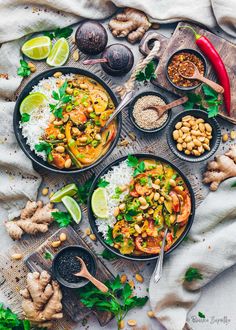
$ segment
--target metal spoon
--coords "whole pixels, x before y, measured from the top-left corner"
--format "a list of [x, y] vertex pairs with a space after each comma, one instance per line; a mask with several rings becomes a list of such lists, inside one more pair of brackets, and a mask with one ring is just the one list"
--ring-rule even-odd
[[156, 111], [157, 111], [159, 117], [160, 117], [167, 111], [172, 108], [176, 107], [185, 103], [188, 101], [188, 97], [186, 96], [183, 97], [178, 99], [168, 104], [163, 105], [159, 105], [155, 106], [156, 105], [150, 106], [149, 106], [143, 109], [144, 110], [152, 109]]
[[194, 72], [192, 76], [187, 76], [182, 72], [180, 67], [178, 71], [181, 76], [187, 79], [193, 79], [198, 80], [203, 82], [209, 86], [218, 93], [222, 94], [223, 92], [224, 94], [224, 88], [220, 85], [209, 79], [203, 76], [199, 71], [197, 67], [193, 62], [189, 61], [185, 61], [181, 63], [183, 64], [182, 65], [185, 63], [189, 63], [189, 65], [190, 65], [194, 68]]
[[86, 278], [96, 286], [100, 291], [104, 292], [104, 293], [108, 291], [108, 287], [91, 275], [88, 270], [84, 262], [81, 258], [77, 256], [76, 258], [80, 261], [81, 265], [81, 269], [80, 272], [73, 274], [76, 276], [82, 277]]
[[101, 128], [101, 132], [103, 132], [109, 125], [112, 121], [118, 114], [120, 112], [128, 105], [133, 97], [133, 96], [135, 92], [134, 91], [130, 91], [125, 94], [120, 103], [116, 109], [112, 114], [108, 120], [107, 121], [105, 125]]
[[164, 251], [166, 242], [166, 237], [168, 232], [168, 228], [166, 228], [164, 234], [163, 241], [162, 239], [162, 244], [159, 256], [154, 272], [154, 282], [156, 283], [161, 279], [163, 266], [164, 255]]

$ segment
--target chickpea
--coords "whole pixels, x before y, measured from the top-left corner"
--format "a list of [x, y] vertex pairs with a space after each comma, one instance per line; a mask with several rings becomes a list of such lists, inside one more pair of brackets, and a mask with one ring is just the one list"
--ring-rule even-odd
[[154, 183], [158, 185], [159, 185], [161, 181], [160, 180], [159, 178], [155, 180]]
[[190, 155], [192, 153], [187, 149], [184, 151], [186, 155]]
[[147, 233], [145, 232], [142, 233], [142, 238], [146, 238], [147, 237]]
[[164, 203], [165, 198], [163, 197], [165, 196], [161, 196], [159, 199], [159, 203], [162, 203], [160, 204]]
[[138, 222], [143, 220], [143, 218], [141, 214], [140, 214], [136, 216], [136, 221], [138, 221]]

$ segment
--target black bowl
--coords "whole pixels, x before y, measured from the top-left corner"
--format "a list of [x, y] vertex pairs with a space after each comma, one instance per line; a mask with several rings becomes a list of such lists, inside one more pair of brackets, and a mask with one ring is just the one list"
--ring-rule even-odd
[[117, 133], [115, 138], [112, 142], [109, 150], [94, 163], [88, 166], [81, 169], [59, 169], [51, 165], [35, 154], [30, 148], [22, 134], [21, 128], [19, 127], [19, 123], [21, 119], [20, 113], [19, 111], [20, 105], [23, 100], [31, 91], [33, 87], [39, 83], [42, 79], [47, 78], [53, 76], [54, 73], [59, 71], [65, 74], [73, 73], [83, 75], [91, 78], [95, 80], [104, 87], [110, 96], [116, 107], [118, 103], [116, 96], [107, 84], [100, 78], [94, 74], [86, 70], [81, 69], [73, 67], [58, 67], [43, 72], [33, 78], [24, 88], [19, 96], [15, 105], [14, 113], [13, 118], [13, 125], [16, 138], [21, 148], [28, 158], [41, 167], [52, 172], [59, 173], [67, 174], [80, 173], [88, 170], [94, 167], [103, 161], [112, 151], [116, 145], [119, 138], [122, 125], [122, 118], [121, 113], [117, 115]]
[[[90, 189], [88, 200], [88, 215], [91, 228], [93, 232], [104, 247], [112, 252], [118, 256], [122, 258], [134, 261], [148, 261], [158, 259], [159, 255], [144, 256], [126, 255], [121, 254], [118, 250], [109, 245], [105, 243], [102, 233], [98, 232], [98, 229], [96, 224], [94, 215], [92, 211], [91, 202], [92, 195], [94, 191], [97, 187], [97, 185], [99, 178], [109, 171], [112, 167], [117, 165], [121, 162], [127, 159], [127, 155], [116, 160], [110, 164], [99, 173], [94, 180]], [[180, 175], [183, 179], [188, 188], [190, 193], [191, 203], [191, 214], [189, 218], [188, 222], [182, 234], [179, 238], [171, 247], [165, 254], [166, 256], [170, 253], [176, 248], [177, 248], [187, 235], [192, 225], [194, 219], [195, 209], [195, 199], [193, 190], [187, 178], [182, 171], [177, 168], [174, 164], [167, 160], [161, 157], [154, 155], [141, 153], [139, 154], [134, 154], [135, 157], [140, 158], [144, 158], [153, 159], [164, 162], [172, 166]]]
[[80, 288], [86, 285], [89, 281], [82, 277], [80, 282], [76, 283], [69, 282], [62, 277], [58, 270], [58, 260], [62, 255], [72, 251], [78, 252], [78, 256], [80, 256], [83, 260], [83, 257], [87, 259], [88, 265], [87, 267], [92, 276], [96, 276], [96, 269], [97, 267], [95, 259], [92, 253], [87, 249], [81, 246], [73, 245], [64, 248], [59, 251], [55, 256], [52, 263], [52, 270], [53, 276], [59, 283], [68, 288]]
[[207, 62], [205, 58], [202, 54], [202, 53], [194, 49], [180, 49], [171, 55], [167, 62], [166, 67], [166, 76], [171, 85], [175, 88], [184, 91], [190, 91], [195, 89], [199, 87], [202, 83], [203, 82], [198, 82], [200, 83], [196, 85], [191, 87], [183, 87], [175, 85], [170, 78], [168, 72], [168, 67], [174, 55], [178, 54], [182, 52], [187, 52], [195, 55], [202, 60], [202, 61], [204, 65], [204, 76], [206, 75], [207, 71]]
[[[216, 119], [214, 118], [208, 118], [207, 112], [202, 110], [197, 110], [193, 109], [195, 110], [186, 110], [180, 113], [173, 119], [168, 127], [167, 132], [167, 141], [170, 148], [173, 153], [179, 158], [185, 161], [197, 163], [196, 162], [204, 161], [213, 155], [217, 150], [220, 144], [221, 138], [221, 130], [219, 125]], [[199, 157], [191, 155], [187, 155], [177, 149], [176, 142], [173, 138], [172, 134], [175, 129], [175, 127], [176, 123], [180, 121], [183, 117], [188, 115], [191, 115], [197, 118], [201, 118], [205, 120], [205, 122], [210, 124], [212, 128], [212, 138], [210, 142], [210, 150], [205, 152], [200, 156]]]
[[171, 109], [167, 111], [168, 116], [166, 121], [163, 124], [163, 125], [157, 128], [153, 129], [145, 129], [138, 126], [134, 119], [133, 112], [134, 106], [138, 99], [144, 96], [151, 95], [160, 97], [167, 105], [169, 103], [168, 99], [164, 96], [154, 91], [147, 91], [139, 94], [134, 98], [130, 104], [128, 109], [129, 113], [129, 116], [130, 120], [135, 127], [140, 131], [144, 133], [156, 133], [160, 131], [166, 127], [170, 121], [172, 112]]

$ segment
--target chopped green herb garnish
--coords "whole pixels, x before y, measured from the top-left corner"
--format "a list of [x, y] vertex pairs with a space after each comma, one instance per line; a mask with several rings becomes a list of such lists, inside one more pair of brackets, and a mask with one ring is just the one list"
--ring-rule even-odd
[[51, 144], [48, 144], [50, 143], [43, 141], [45, 142], [40, 142], [40, 143], [35, 145], [35, 150], [39, 152], [43, 152], [43, 150], [48, 157], [51, 153], [52, 149]]
[[52, 260], [53, 259], [53, 255], [51, 253], [47, 252], [44, 253], [44, 258], [47, 260]]
[[109, 245], [113, 245], [113, 240], [114, 242], [112, 231], [112, 229], [109, 225], [108, 227], [108, 231], [106, 236], [105, 243]]
[[101, 255], [104, 259], [111, 261], [117, 259], [118, 257], [114, 253], [107, 249], [104, 249]]
[[99, 186], [97, 187], [105, 187], [109, 185], [109, 182], [105, 180], [100, 178], [97, 185]]
[[89, 193], [90, 188], [95, 177], [95, 175], [92, 175], [83, 185], [79, 185], [77, 186], [78, 190], [77, 195], [77, 201], [82, 204], [86, 204]]
[[67, 38], [72, 34], [73, 30], [71, 27], [66, 27], [64, 28], [58, 28], [54, 31], [46, 32], [44, 32], [44, 35], [49, 37], [51, 40], [55, 38]]
[[198, 314], [199, 317], [201, 318], [205, 318], [205, 314], [199, 311]]
[[22, 77], [28, 77], [31, 73], [30, 68], [27, 62], [21, 59], [20, 62], [20, 67], [18, 67], [17, 71], [17, 75], [21, 76]]
[[26, 113], [23, 113], [21, 117], [21, 122], [28, 122], [30, 119], [30, 115]]
[[72, 219], [69, 213], [67, 212], [53, 212], [51, 213], [53, 218], [59, 225], [59, 227], [67, 227], [72, 221]]
[[66, 89], [68, 85], [69, 84], [65, 81], [63, 85], [59, 88], [58, 92], [56, 91], [52, 91], [52, 98], [58, 102], [54, 104], [49, 104], [50, 109], [53, 114], [58, 118], [63, 118], [62, 112], [63, 112], [62, 106], [67, 103], [71, 101], [71, 95], [67, 95], [66, 93]]
[[150, 61], [146, 66], [144, 70], [138, 72], [136, 76], [136, 80], [140, 82], [144, 82], [149, 81], [156, 78], [155, 70], [155, 66], [154, 61]]
[[190, 269], [189, 267], [185, 274], [185, 278], [184, 276], [185, 281], [190, 282], [192, 282], [194, 280], [201, 280], [203, 279], [203, 275], [201, 274], [197, 268], [190, 267]]

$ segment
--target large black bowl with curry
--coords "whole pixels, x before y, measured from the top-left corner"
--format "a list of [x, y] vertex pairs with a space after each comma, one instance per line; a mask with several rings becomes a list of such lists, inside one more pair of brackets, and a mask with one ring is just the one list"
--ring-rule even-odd
[[[93, 212], [91, 205], [92, 197], [93, 193], [98, 186], [100, 178], [114, 167], [118, 165], [123, 161], [127, 159], [127, 155], [116, 160], [110, 164], [99, 173], [93, 182], [90, 191], [88, 201], [88, 214], [89, 220], [92, 230], [98, 239], [103, 245], [104, 247], [112, 252], [118, 256], [129, 260], [138, 261], [145, 261], [158, 259], [160, 253], [148, 253], [137, 251], [139, 253], [122, 254], [120, 250], [111, 245], [107, 244], [101, 232], [99, 232], [98, 227], [96, 223], [96, 218]], [[175, 165], [169, 161], [161, 157], [154, 155], [141, 153], [139, 154], [132, 155], [141, 161], [142, 160], [154, 161], [160, 164], [164, 164], [166, 168], [172, 169], [181, 180], [185, 188], [188, 193], [189, 205], [189, 215], [186, 223], [182, 228], [180, 232], [172, 242], [165, 254], [169, 254], [173, 251], [182, 243], [184, 239], [187, 235], [192, 225], [194, 219], [195, 209], [195, 199], [193, 190], [190, 183], [184, 173], [179, 169]]]
[[116, 109], [118, 103], [117, 99], [115, 95], [108, 85], [100, 78], [94, 74], [88, 71], [79, 68], [71, 67], [61, 67], [59, 68], [54, 68], [43, 72], [39, 74], [29, 81], [27, 85], [23, 89], [18, 98], [15, 106], [13, 118], [13, 125], [16, 138], [21, 148], [28, 158], [32, 160], [34, 164], [38, 165], [40, 167], [52, 172], [67, 174], [80, 173], [88, 170], [94, 167], [103, 161], [112, 151], [115, 147], [117, 143], [119, 138], [122, 125], [122, 118], [121, 113], [117, 115], [114, 124], [116, 128], [114, 137], [106, 151], [92, 163], [88, 165], [78, 168], [74, 166], [70, 168], [59, 168], [50, 163], [37, 155], [34, 151], [32, 151], [27, 143], [26, 138], [22, 134], [22, 130], [20, 126], [21, 117], [19, 109], [22, 101], [27, 97], [32, 90], [41, 80], [46, 79], [53, 76], [56, 72], [60, 71], [63, 75], [70, 74], [74, 74], [86, 77], [93, 80], [99, 84], [104, 89], [111, 99]]

